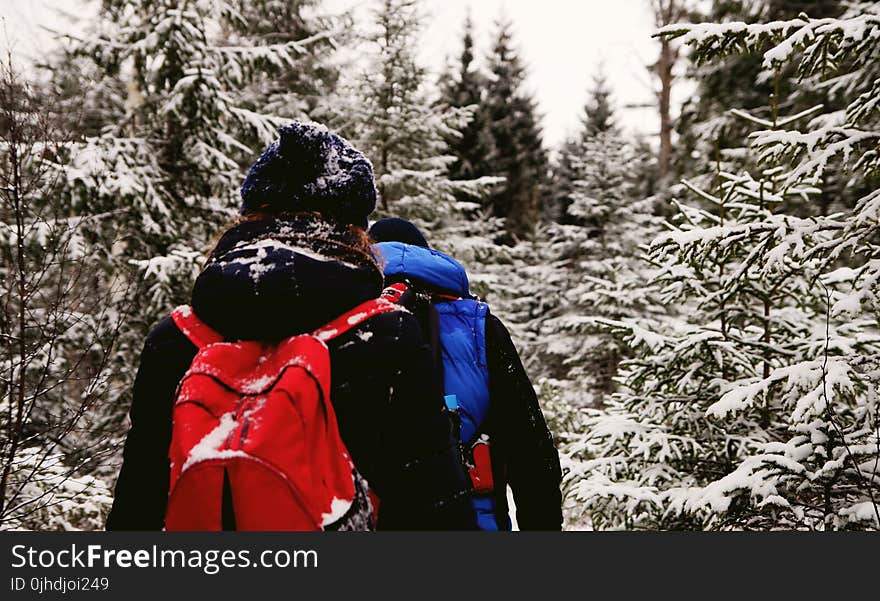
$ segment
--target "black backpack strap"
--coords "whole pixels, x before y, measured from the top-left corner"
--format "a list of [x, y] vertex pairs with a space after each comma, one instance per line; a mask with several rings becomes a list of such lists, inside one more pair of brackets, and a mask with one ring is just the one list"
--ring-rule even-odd
[[387, 286], [382, 294], [382, 298], [389, 300], [405, 308], [416, 317], [423, 333], [430, 346], [434, 371], [436, 389], [443, 392], [445, 388], [442, 352], [442, 345], [440, 335], [439, 314], [434, 306], [432, 295], [407, 280]]

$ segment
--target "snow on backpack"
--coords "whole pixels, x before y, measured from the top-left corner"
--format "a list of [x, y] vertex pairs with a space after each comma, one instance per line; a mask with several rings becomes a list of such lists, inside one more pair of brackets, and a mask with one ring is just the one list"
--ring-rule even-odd
[[364, 480], [358, 474], [340, 436], [330, 397], [330, 358], [326, 342], [379, 313], [400, 309], [383, 298], [362, 304], [311, 334], [294, 336], [275, 344], [255, 341], [224, 342], [221, 336], [199, 320], [189, 307], [180, 307], [171, 314], [176, 325], [199, 349], [178, 387], [173, 412], [172, 438], [170, 447], [171, 475], [165, 524], [167, 530], [336, 530], [369, 529], [373, 526], [372, 509]]

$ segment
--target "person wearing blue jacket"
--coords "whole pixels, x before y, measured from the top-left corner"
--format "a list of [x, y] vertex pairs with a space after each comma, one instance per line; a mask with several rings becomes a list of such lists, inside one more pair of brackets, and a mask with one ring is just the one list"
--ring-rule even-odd
[[427, 336], [433, 336], [437, 367], [448, 406], [458, 413], [463, 454], [473, 485], [472, 501], [477, 513], [479, 527], [484, 530], [511, 530], [506, 487], [511, 489], [516, 510], [516, 520], [520, 530], [559, 530], [562, 524], [559, 457], [534, 390], [506, 327], [489, 309], [488, 305], [471, 295], [465, 268], [454, 259], [432, 248], [415, 225], [403, 219], [389, 218], [375, 222], [369, 231], [384, 272], [386, 286], [396, 286], [403, 294], [399, 301], [419, 317]]

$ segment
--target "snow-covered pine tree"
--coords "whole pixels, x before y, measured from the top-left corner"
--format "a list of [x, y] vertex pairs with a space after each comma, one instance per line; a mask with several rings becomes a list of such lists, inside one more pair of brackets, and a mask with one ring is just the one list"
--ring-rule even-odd
[[[795, 77], [796, 64], [780, 65], [778, 72], [763, 71], [761, 55], [754, 53], [729, 55], [712, 61], [693, 61], [689, 66], [689, 77], [696, 82], [696, 90], [683, 104], [676, 126], [679, 136], [673, 168], [676, 175], [710, 186], [709, 182], [700, 182], [700, 177], [707, 174], [706, 165], [720, 161], [722, 169], [734, 169], [751, 129], [750, 124], [728, 110], [734, 107], [766, 119], [771, 118], [771, 99], [774, 95], [780, 99], [779, 109], [788, 115], [823, 103], [828, 111], [844, 109], [846, 103], [823, 86], [813, 86]], [[845, 9], [841, 0], [810, 0], [806, 2], [775, 2], [743, 0], [716, 0], [709, 5], [704, 20], [718, 23], [735, 22], [767, 22], [790, 19], [805, 11], [815, 18], [839, 16]], [[826, 180], [821, 193], [806, 206], [795, 201], [802, 214], [815, 214], [817, 208], [826, 214], [833, 211], [833, 207], [850, 206], [859, 193]]]
[[493, 312], [500, 316], [510, 328], [518, 344], [527, 345], [529, 333], [520, 325], [527, 323], [526, 313], [535, 317], [535, 301], [541, 299], [537, 286], [540, 280], [529, 267], [536, 260], [529, 245], [506, 246], [499, 243], [506, 237], [503, 218], [493, 215], [481, 203], [482, 198], [501, 178], [483, 175], [475, 179], [452, 179], [449, 170], [456, 160], [447, 141], [457, 139], [472, 117], [474, 105], [452, 106], [431, 97], [425, 71], [416, 61], [416, 40], [421, 27], [419, 2], [410, 0], [384, 0], [376, 13], [376, 29], [370, 40], [369, 64], [357, 83], [344, 131], [372, 158], [382, 198], [377, 215], [402, 217], [414, 220], [425, 232], [431, 245], [461, 261], [468, 270], [472, 291], [490, 302]]
[[800, 275], [801, 266], [786, 256], [772, 269], [766, 269], [762, 254], [789, 241], [797, 245], [803, 233], [798, 231], [790, 241], [788, 229], [778, 227], [787, 217], [773, 215], [768, 207], [781, 201], [769, 182], [744, 175], [724, 181], [715, 195], [696, 192], [716, 210], [681, 207], [681, 222], [673, 233], [659, 237], [653, 244], [651, 258], [660, 268], [654, 285], [662, 290], [662, 301], [682, 309], [682, 322], [661, 328], [640, 318], [605, 322], [624, 331], [637, 354], [635, 359], [624, 363], [620, 379], [625, 388], [608, 399], [605, 410], [591, 415], [582, 444], [572, 450], [588, 459], [572, 467], [573, 494], [595, 527], [664, 528], [697, 528], [722, 527], [738, 517], [734, 511], [722, 518], [710, 512], [689, 511], [690, 505], [704, 493], [703, 488], [733, 472], [737, 464], [762, 443], [778, 440], [785, 427], [777, 415], [778, 401], [768, 398], [730, 422], [716, 423], [705, 414], [734, 383], [758, 375], [778, 364], [816, 348], [816, 309], [822, 301], [810, 292], [809, 279], [816, 271]]
[[[114, 360], [115, 377], [107, 397], [108, 420], [121, 420], [144, 335], [173, 305], [186, 302], [193, 278], [198, 274], [203, 256], [223, 223], [236, 213], [243, 169], [261, 149], [245, 143], [258, 140], [260, 148], [276, 137], [275, 129], [284, 118], [258, 113], [239, 103], [245, 90], [267, 74], [296, 69], [299, 59], [312, 53], [312, 44], [289, 41], [268, 44], [256, 37], [245, 37], [242, 15], [232, 0], [111, 0], [105, 3], [93, 36], [74, 42], [76, 55], [91, 60], [97, 78], [92, 87], [106, 89], [109, 98], [123, 89], [127, 95], [108, 105], [116, 114], [101, 113], [107, 118], [100, 132], [68, 147], [64, 190], [69, 212], [75, 215], [104, 217], [86, 222], [93, 255], [100, 264], [95, 280], [96, 291], [116, 289], [121, 281], [133, 283], [127, 294], [114, 294], [109, 310], [124, 312], [125, 326], [120, 335]], [[101, 444], [115, 445], [116, 437], [104, 437]], [[112, 473], [115, 467], [108, 463], [104, 468]]]
[[107, 124], [116, 122], [124, 113], [124, 105], [126, 97], [126, 83], [119, 78], [111, 79], [105, 77], [102, 70], [91, 57], [82, 55], [75, 44], [62, 44], [47, 53], [42, 62], [34, 66], [41, 76], [45, 75], [45, 94], [58, 101], [59, 114], [64, 120], [63, 127], [75, 137], [99, 137]]
[[595, 135], [581, 146], [581, 154], [571, 162], [579, 173], [572, 186], [571, 203], [567, 208], [568, 223], [555, 225], [552, 243], [565, 267], [565, 277], [559, 306], [542, 325], [542, 338], [552, 341], [546, 348], [548, 365], [555, 365], [555, 377], [565, 381], [570, 403], [581, 406], [601, 403], [602, 396], [614, 389], [613, 382], [619, 361], [628, 354], [628, 349], [597, 323], [596, 318], [616, 319], [636, 314], [648, 316], [659, 310], [651, 304], [653, 297], [641, 282], [647, 270], [641, 261], [642, 247], [659, 229], [651, 211], [653, 199], [638, 198], [634, 178], [640, 158], [632, 145], [612, 131]]
[[228, 44], [237, 44], [239, 39], [245, 44], [272, 45], [291, 44], [298, 49], [295, 65], [273, 62], [273, 55], [268, 55], [266, 64], [260, 65], [251, 82], [241, 93], [243, 106], [260, 113], [283, 116], [288, 118], [321, 120], [327, 116], [326, 99], [333, 94], [340, 76], [335, 54], [336, 48], [347, 44], [352, 36], [351, 17], [347, 14], [336, 15], [325, 12], [321, 0], [235, 0], [234, 4], [240, 16], [229, 23], [226, 35]]
[[457, 201], [461, 194], [477, 200], [496, 179], [489, 177], [467, 180], [452, 180], [448, 171], [457, 158], [449, 153], [448, 139], [458, 137], [472, 117], [473, 107], [451, 107], [435, 102], [428, 88], [427, 71], [417, 62], [417, 45], [423, 17], [419, 0], [382, 0], [374, 12], [374, 24], [367, 41], [368, 59], [365, 70], [355, 83], [346, 124], [342, 129], [373, 161], [380, 198], [378, 216], [396, 216], [412, 220], [425, 230], [431, 242], [456, 254], [442, 232], [459, 231], [468, 221], [479, 222], [479, 203]]
[[[733, 174], [715, 170], [716, 188], [710, 191], [686, 184], [702, 206], [680, 205], [680, 223], [652, 244], [652, 258], [661, 268], [656, 282], [669, 300], [687, 310], [679, 326], [655, 332], [636, 321], [618, 321], [641, 352], [625, 365], [623, 392], [614, 396], [605, 411], [593, 414], [568, 477], [571, 500], [580, 502], [595, 527], [880, 529], [880, 440], [877, 389], [878, 337], [876, 283], [880, 277], [876, 231], [880, 194], [876, 187], [880, 117], [876, 111], [880, 77], [880, 5], [874, 1], [855, 3], [842, 18], [800, 18], [755, 25], [736, 23], [683, 25], [666, 28], [662, 35], [679, 36], [704, 61], [732, 52], [763, 51], [763, 68], [772, 74], [793, 63], [800, 77], [831, 89], [848, 103], [845, 110], [826, 112], [821, 106], [784, 118], [778, 112], [781, 101], [773, 100], [769, 119], [737, 111], [758, 130], [750, 137], [762, 167]], [[783, 212], [787, 197], [818, 194], [836, 157], [854, 181], [874, 187], [851, 210], [829, 216], [799, 217]]]
[[[501, 317], [512, 330], [518, 343], [528, 349], [537, 331], [528, 325], [541, 314], [545, 302], [529, 293], [533, 286], [534, 267], [543, 261], [535, 254], [541, 250], [529, 242], [521, 242], [514, 246], [507, 245], [509, 237], [505, 229], [505, 217], [494, 216], [489, 197], [482, 196], [480, 210], [471, 210], [466, 218], [445, 229], [440, 245], [452, 251], [468, 268], [474, 292], [491, 303], [493, 312]], [[449, 152], [457, 160], [449, 167], [452, 180], [464, 180], [501, 175], [491, 159], [494, 151], [485, 96], [488, 79], [474, 64], [475, 58], [472, 21], [469, 14], [465, 21], [461, 56], [446, 78], [440, 81], [441, 105], [471, 110], [473, 116], [460, 132], [449, 139]], [[474, 196], [458, 194], [460, 200], [474, 202]], [[525, 353], [528, 364], [529, 350]]]
[[554, 378], [566, 401], [573, 406], [595, 405], [611, 388], [618, 363], [627, 349], [596, 323], [596, 317], [615, 319], [634, 314], [647, 314], [650, 297], [638, 283], [644, 270], [639, 258], [642, 245], [659, 230], [651, 213], [652, 199], [640, 199], [637, 181], [641, 157], [632, 143], [627, 141], [616, 126], [610, 92], [601, 70], [594, 80], [582, 117], [581, 131], [564, 146], [558, 160], [558, 188], [567, 193], [559, 199], [563, 212], [559, 223], [548, 226], [550, 252], [561, 271], [557, 303], [540, 324], [540, 339], [547, 341], [541, 352], [544, 375]]
[[461, 130], [460, 135], [454, 136], [449, 140], [449, 152], [457, 158], [449, 170], [451, 179], [466, 180], [491, 175], [495, 172], [489, 160], [492, 150], [492, 143], [488, 125], [488, 118], [483, 100], [483, 92], [486, 86], [485, 76], [474, 66], [474, 25], [469, 13], [464, 24], [462, 50], [458, 63], [454, 65], [453, 69], [441, 83], [441, 103], [449, 107], [472, 107], [472, 118]]
[[594, 76], [587, 100], [581, 114], [579, 131], [572, 135], [563, 143], [552, 169], [552, 180], [553, 202], [548, 204], [549, 216], [561, 223], [569, 223], [571, 216], [566, 212], [571, 202], [571, 195], [574, 181], [578, 178], [578, 170], [574, 163], [580, 156], [583, 145], [595, 135], [616, 129], [611, 101], [611, 92], [603, 68], [600, 66]]
[[104, 136], [87, 140], [74, 183], [87, 192], [96, 191], [99, 201], [125, 215], [117, 222], [123, 229], [109, 239], [119, 239], [124, 250], [113, 254], [124, 259], [142, 260], [151, 282], [150, 296], [154, 306], [142, 316], [149, 323], [174, 302], [184, 300], [198, 258], [223, 221], [233, 213], [238, 204], [237, 192], [242, 176], [242, 165], [248, 164], [259, 148], [246, 147], [241, 140], [250, 139], [265, 144], [275, 138], [275, 128], [286, 120], [282, 117], [254, 112], [235, 103], [245, 88], [268, 74], [295, 70], [301, 57], [307, 56], [323, 37], [315, 33], [304, 43], [288, 40], [266, 45], [259, 37], [246, 38], [247, 26], [237, 3], [225, 0], [178, 2], [173, 1], [115, 0], [106, 3], [100, 35], [79, 43], [80, 52], [92, 56], [106, 79], [127, 81], [126, 113], [115, 123], [107, 124]]
[[548, 182], [548, 158], [544, 148], [535, 99], [525, 89], [525, 68], [514, 47], [511, 21], [503, 20], [498, 23], [494, 44], [489, 57], [489, 80], [484, 100], [493, 148], [489, 163], [497, 173], [505, 178], [505, 183], [490, 196], [494, 216], [504, 218], [507, 231], [513, 239], [529, 237], [543, 211], [544, 196]]

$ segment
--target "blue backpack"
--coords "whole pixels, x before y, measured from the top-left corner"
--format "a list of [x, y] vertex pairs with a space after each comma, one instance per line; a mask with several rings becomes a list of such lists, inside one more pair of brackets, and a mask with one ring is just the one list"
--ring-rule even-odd
[[377, 254], [383, 263], [386, 278], [407, 283], [390, 287], [385, 295], [397, 300], [410, 289], [430, 296], [430, 306], [436, 314], [439, 359], [442, 366], [443, 384], [447, 407], [459, 416], [459, 433], [465, 467], [471, 478], [474, 492], [472, 497], [480, 528], [484, 530], [510, 530], [509, 516], [496, 516], [494, 481], [490, 456], [490, 437], [485, 428], [489, 412], [489, 377], [486, 356], [485, 322], [489, 307], [471, 296], [466, 271], [460, 263], [436, 250], [395, 242], [384, 242], [376, 245]]

